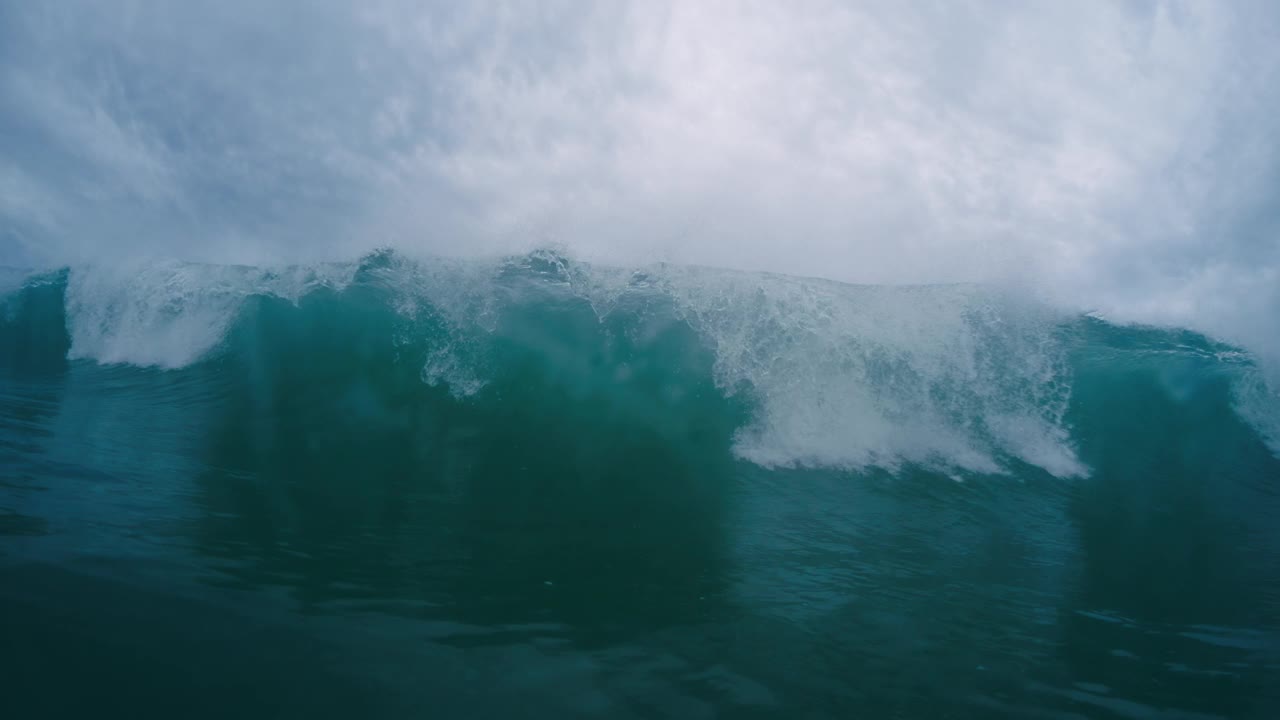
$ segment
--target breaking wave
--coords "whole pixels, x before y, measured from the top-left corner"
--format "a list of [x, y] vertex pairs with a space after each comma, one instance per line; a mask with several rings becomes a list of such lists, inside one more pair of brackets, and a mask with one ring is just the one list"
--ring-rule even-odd
[[626, 269], [581, 264], [549, 250], [499, 261], [417, 260], [384, 250], [349, 263], [273, 268], [166, 263], [108, 267], [78, 267], [42, 274], [10, 271], [0, 277], [0, 362], [10, 369], [54, 370], [73, 361], [133, 367], [137, 373], [184, 372], [243, 402], [253, 422], [315, 423], [324, 417], [369, 432], [396, 431], [408, 442], [463, 415], [476, 434], [516, 419], [590, 434], [598, 446], [609, 431], [648, 438], [650, 449], [724, 445], [734, 458], [761, 466], [895, 472], [908, 465], [950, 475], [1047, 473], [1064, 479], [1092, 472], [1078, 448], [1108, 420], [1096, 403], [1121, 408], [1155, 392], [1177, 413], [1207, 402], [1246, 421], [1255, 436], [1276, 450], [1280, 401], [1246, 353], [1188, 331], [1111, 325], [1100, 318], [1065, 312], [1005, 291], [976, 285], [858, 286], [814, 279], [679, 266]]

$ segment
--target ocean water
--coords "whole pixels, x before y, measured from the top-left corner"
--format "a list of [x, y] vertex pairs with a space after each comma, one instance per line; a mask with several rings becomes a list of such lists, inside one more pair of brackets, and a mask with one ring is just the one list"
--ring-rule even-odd
[[1280, 701], [1280, 395], [1248, 353], [1188, 331], [1116, 325], [982, 286], [875, 287], [692, 267], [602, 268], [544, 251], [496, 262], [417, 259], [382, 251], [349, 263], [277, 268], [155, 263], [0, 273], [0, 713], [5, 717], [843, 718], [1278, 718]]

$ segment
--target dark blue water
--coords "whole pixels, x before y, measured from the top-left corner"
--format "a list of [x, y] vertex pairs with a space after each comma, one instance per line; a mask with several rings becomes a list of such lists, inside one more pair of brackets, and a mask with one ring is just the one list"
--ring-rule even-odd
[[937, 328], [934, 291], [877, 291], [753, 276], [633, 276], [603, 306], [561, 258], [537, 256], [492, 269], [406, 309], [401, 291], [439, 280], [394, 258], [371, 256], [341, 283], [309, 282], [294, 296], [207, 278], [193, 286], [190, 268], [113, 287], [81, 270], [38, 276], [6, 296], [0, 327], [0, 711], [5, 717], [1280, 718], [1280, 464], [1264, 436], [1268, 397], [1248, 356], [1188, 332], [1112, 326], [1099, 319], [1058, 316], [1030, 321], [1016, 303], [985, 297]]

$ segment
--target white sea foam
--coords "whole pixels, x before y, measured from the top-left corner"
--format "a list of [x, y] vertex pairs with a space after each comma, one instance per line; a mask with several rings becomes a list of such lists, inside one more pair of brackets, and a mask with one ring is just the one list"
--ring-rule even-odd
[[145, 264], [131, 263], [74, 268], [69, 275], [66, 297], [67, 321], [71, 342], [70, 357], [96, 360], [104, 364], [121, 363], [170, 369], [183, 367], [200, 359], [221, 342], [246, 298], [260, 293], [295, 301], [309, 290], [322, 285], [344, 285], [355, 271], [355, 265], [323, 265], [275, 269], [168, 262]]
[[718, 380], [727, 388], [749, 386], [763, 406], [754, 423], [738, 435], [737, 453], [762, 465], [828, 466], [859, 468], [873, 465], [892, 468], [907, 462], [984, 473], [1001, 472], [1005, 458], [1016, 458], [1063, 477], [1085, 474], [1062, 427], [1070, 383], [1063, 347], [1052, 337], [1060, 317], [1043, 307], [972, 286], [870, 287], [780, 276], [669, 268], [662, 279], [689, 321], [716, 343]]
[[[472, 396], [486, 386], [487, 380], [482, 377], [482, 361], [475, 345], [474, 333], [492, 331], [498, 313], [494, 282], [497, 267], [492, 263], [428, 257], [415, 262], [392, 252], [381, 256], [382, 262], [370, 269], [371, 279], [389, 291], [394, 309], [410, 323], [405, 332], [411, 335], [420, 330], [419, 323], [434, 319], [446, 334], [446, 339], [429, 350], [420, 373], [423, 382], [433, 387], [446, 386], [451, 394], [459, 398]], [[414, 337], [402, 337], [397, 342], [412, 342]]]
[[1275, 384], [1269, 383], [1263, 372], [1255, 367], [1242, 376], [1233, 387], [1236, 412], [1247, 422], [1257, 430], [1274, 454], [1280, 457], [1280, 392]]

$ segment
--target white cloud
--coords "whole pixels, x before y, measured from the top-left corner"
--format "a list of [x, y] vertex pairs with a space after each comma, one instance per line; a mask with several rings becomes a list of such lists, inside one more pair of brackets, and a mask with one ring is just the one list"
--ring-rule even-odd
[[0, 9], [0, 101], [6, 109], [0, 153], [33, 201], [0, 203], [0, 223], [16, 226], [24, 242], [53, 261], [141, 253], [233, 261], [350, 255], [381, 243], [448, 253], [494, 252], [553, 240], [589, 257], [624, 262], [660, 259], [808, 274], [865, 282], [1023, 281], [1065, 301], [1139, 319], [1191, 324], [1257, 346], [1266, 344], [1277, 297], [1269, 287], [1280, 261], [1273, 193], [1280, 157], [1270, 124], [1280, 105], [1280, 10], [1266, 2], [903, 3], [897, 2], [489, 3], [482, 6], [384, 0], [369, 4], [127, 3], [121, 7], [24, 5]]

